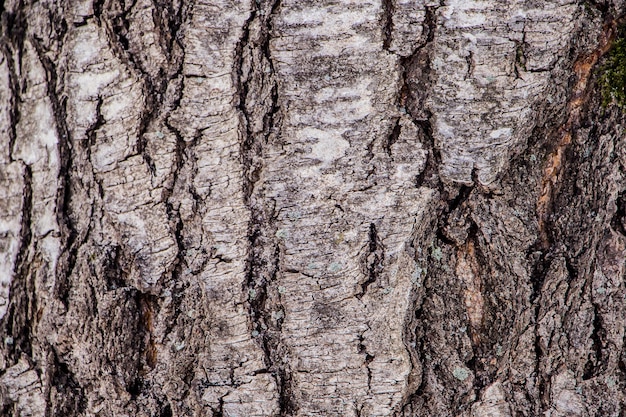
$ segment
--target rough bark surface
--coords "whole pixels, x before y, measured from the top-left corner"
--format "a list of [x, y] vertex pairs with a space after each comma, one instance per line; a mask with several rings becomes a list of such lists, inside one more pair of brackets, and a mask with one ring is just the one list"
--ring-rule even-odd
[[598, 81], [600, 67], [616, 38], [626, 8], [622, 1], [326, 0], [4, 0], [0, 6], [0, 416], [504, 416], [623, 416], [626, 408], [626, 286], [626, 120], [616, 104], [603, 107]]

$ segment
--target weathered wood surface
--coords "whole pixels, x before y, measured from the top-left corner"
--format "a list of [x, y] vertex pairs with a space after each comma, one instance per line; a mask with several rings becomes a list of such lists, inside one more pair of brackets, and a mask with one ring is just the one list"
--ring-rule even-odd
[[626, 367], [624, 360], [626, 225], [624, 119], [617, 106], [602, 107], [597, 84], [599, 66], [614, 41], [625, 5], [621, 2], [412, 0], [139, 0], [53, 1], [8, 0], [1, 3], [0, 86], [0, 415], [15, 416], [621, 416], [625, 407]]

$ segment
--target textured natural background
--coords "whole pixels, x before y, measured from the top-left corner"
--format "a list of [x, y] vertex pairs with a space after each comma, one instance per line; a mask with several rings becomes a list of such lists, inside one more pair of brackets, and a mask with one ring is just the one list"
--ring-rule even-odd
[[623, 113], [602, 87], [603, 68], [620, 34], [625, 1], [521, 0], [0, 0], [0, 416], [107, 416], [169, 417], [178, 416], [450, 416], [626, 416], [626, 284], [626, 139]]

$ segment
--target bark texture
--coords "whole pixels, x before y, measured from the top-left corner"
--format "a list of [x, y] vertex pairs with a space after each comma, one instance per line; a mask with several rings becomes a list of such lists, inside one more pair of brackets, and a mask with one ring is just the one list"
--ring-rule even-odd
[[623, 416], [626, 408], [626, 286], [626, 152], [623, 114], [615, 103], [603, 108], [599, 82], [602, 64], [618, 36], [626, 6], [623, 1], [368, 0], [6, 0], [1, 3], [0, 78], [0, 414], [8, 416], [404, 416]]

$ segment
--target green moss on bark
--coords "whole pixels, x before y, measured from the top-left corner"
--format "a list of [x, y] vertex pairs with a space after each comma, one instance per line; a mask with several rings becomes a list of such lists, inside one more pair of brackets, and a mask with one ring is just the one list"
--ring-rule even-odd
[[605, 63], [601, 68], [600, 83], [603, 99], [603, 105], [615, 104], [622, 109], [626, 108], [626, 31], [622, 29], [618, 38], [609, 52], [608, 56]]

